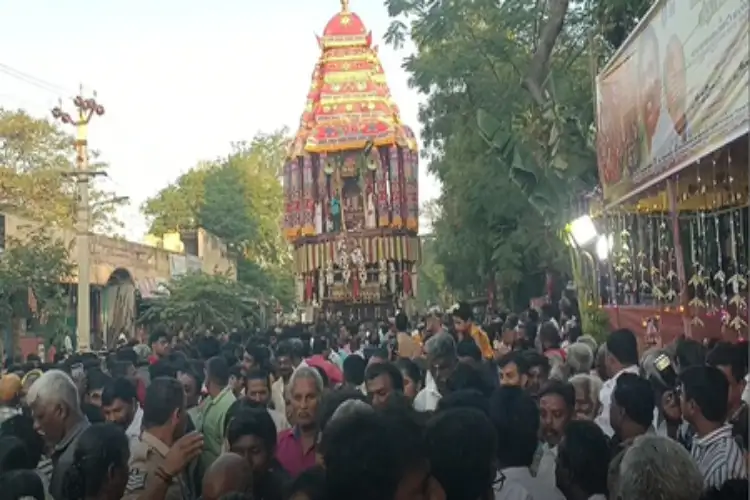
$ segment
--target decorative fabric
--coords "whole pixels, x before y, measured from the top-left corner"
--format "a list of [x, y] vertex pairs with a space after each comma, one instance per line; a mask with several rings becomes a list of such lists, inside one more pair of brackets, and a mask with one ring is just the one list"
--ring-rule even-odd
[[398, 228], [403, 227], [402, 212], [402, 197], [401, 184], [399, 151], [396, 146], [389, 147], [390, 188], [390, 203], [392, 210], [392, 218], [391, 227]]

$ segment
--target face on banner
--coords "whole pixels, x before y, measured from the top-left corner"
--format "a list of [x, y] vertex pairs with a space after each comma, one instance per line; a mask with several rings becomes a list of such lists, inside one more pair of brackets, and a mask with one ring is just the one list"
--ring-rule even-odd
[[661, 3], [646, 17], [597, 78], [597, 154], [600, 179], [604, 192], [605, 205], [611, 205], [640, 192], [749, 131], [747, 116], [750, 97], [747, 91], [748, 71], [747, 0], [728, 0], [719, 3], [667, 0]]

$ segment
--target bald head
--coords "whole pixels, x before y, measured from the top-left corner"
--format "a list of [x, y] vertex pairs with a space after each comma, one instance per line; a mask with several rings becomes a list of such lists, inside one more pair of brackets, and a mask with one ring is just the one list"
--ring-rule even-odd
[[218, 457], [208, 469], [203, 480], [203, 487], [202, 496], [203, 500], [219, 500], [224, 496], [231, 493], [250, 493], [252, 489], [252, 470], [248, 461], [239, 455], [232, 453], [224, 453]]

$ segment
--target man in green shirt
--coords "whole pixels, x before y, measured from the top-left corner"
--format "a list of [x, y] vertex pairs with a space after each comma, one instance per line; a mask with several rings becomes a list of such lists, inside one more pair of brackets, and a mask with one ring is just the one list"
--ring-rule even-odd
[[224, 424], [227, 412], [236, 399], [229, 385], [230, 371], [226, 358], [217, 355], [206, 362], [206, 388], [209, 396], [200, 404], [201, 424], [200, 430], [204, 438], [204, 449], [201, 459], [203, 470], [207, 470], [221, 453], [224, 439]]

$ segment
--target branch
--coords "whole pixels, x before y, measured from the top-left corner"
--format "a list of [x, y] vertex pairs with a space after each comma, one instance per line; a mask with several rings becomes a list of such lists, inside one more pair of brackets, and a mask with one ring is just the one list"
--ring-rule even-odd
[[533, 56], [522, 85], [530, 92], [533, 99], [540, 107], [544, 108], [547, 102], [543, 87], [543, 83], [546, 79], [548, 71], [550, 58], [556, 42], [562, 30], [564, 20], [568, 11], [570, 0], [550, 0], [549, 14], [547, 21], [541, 29], [538, 46]]

